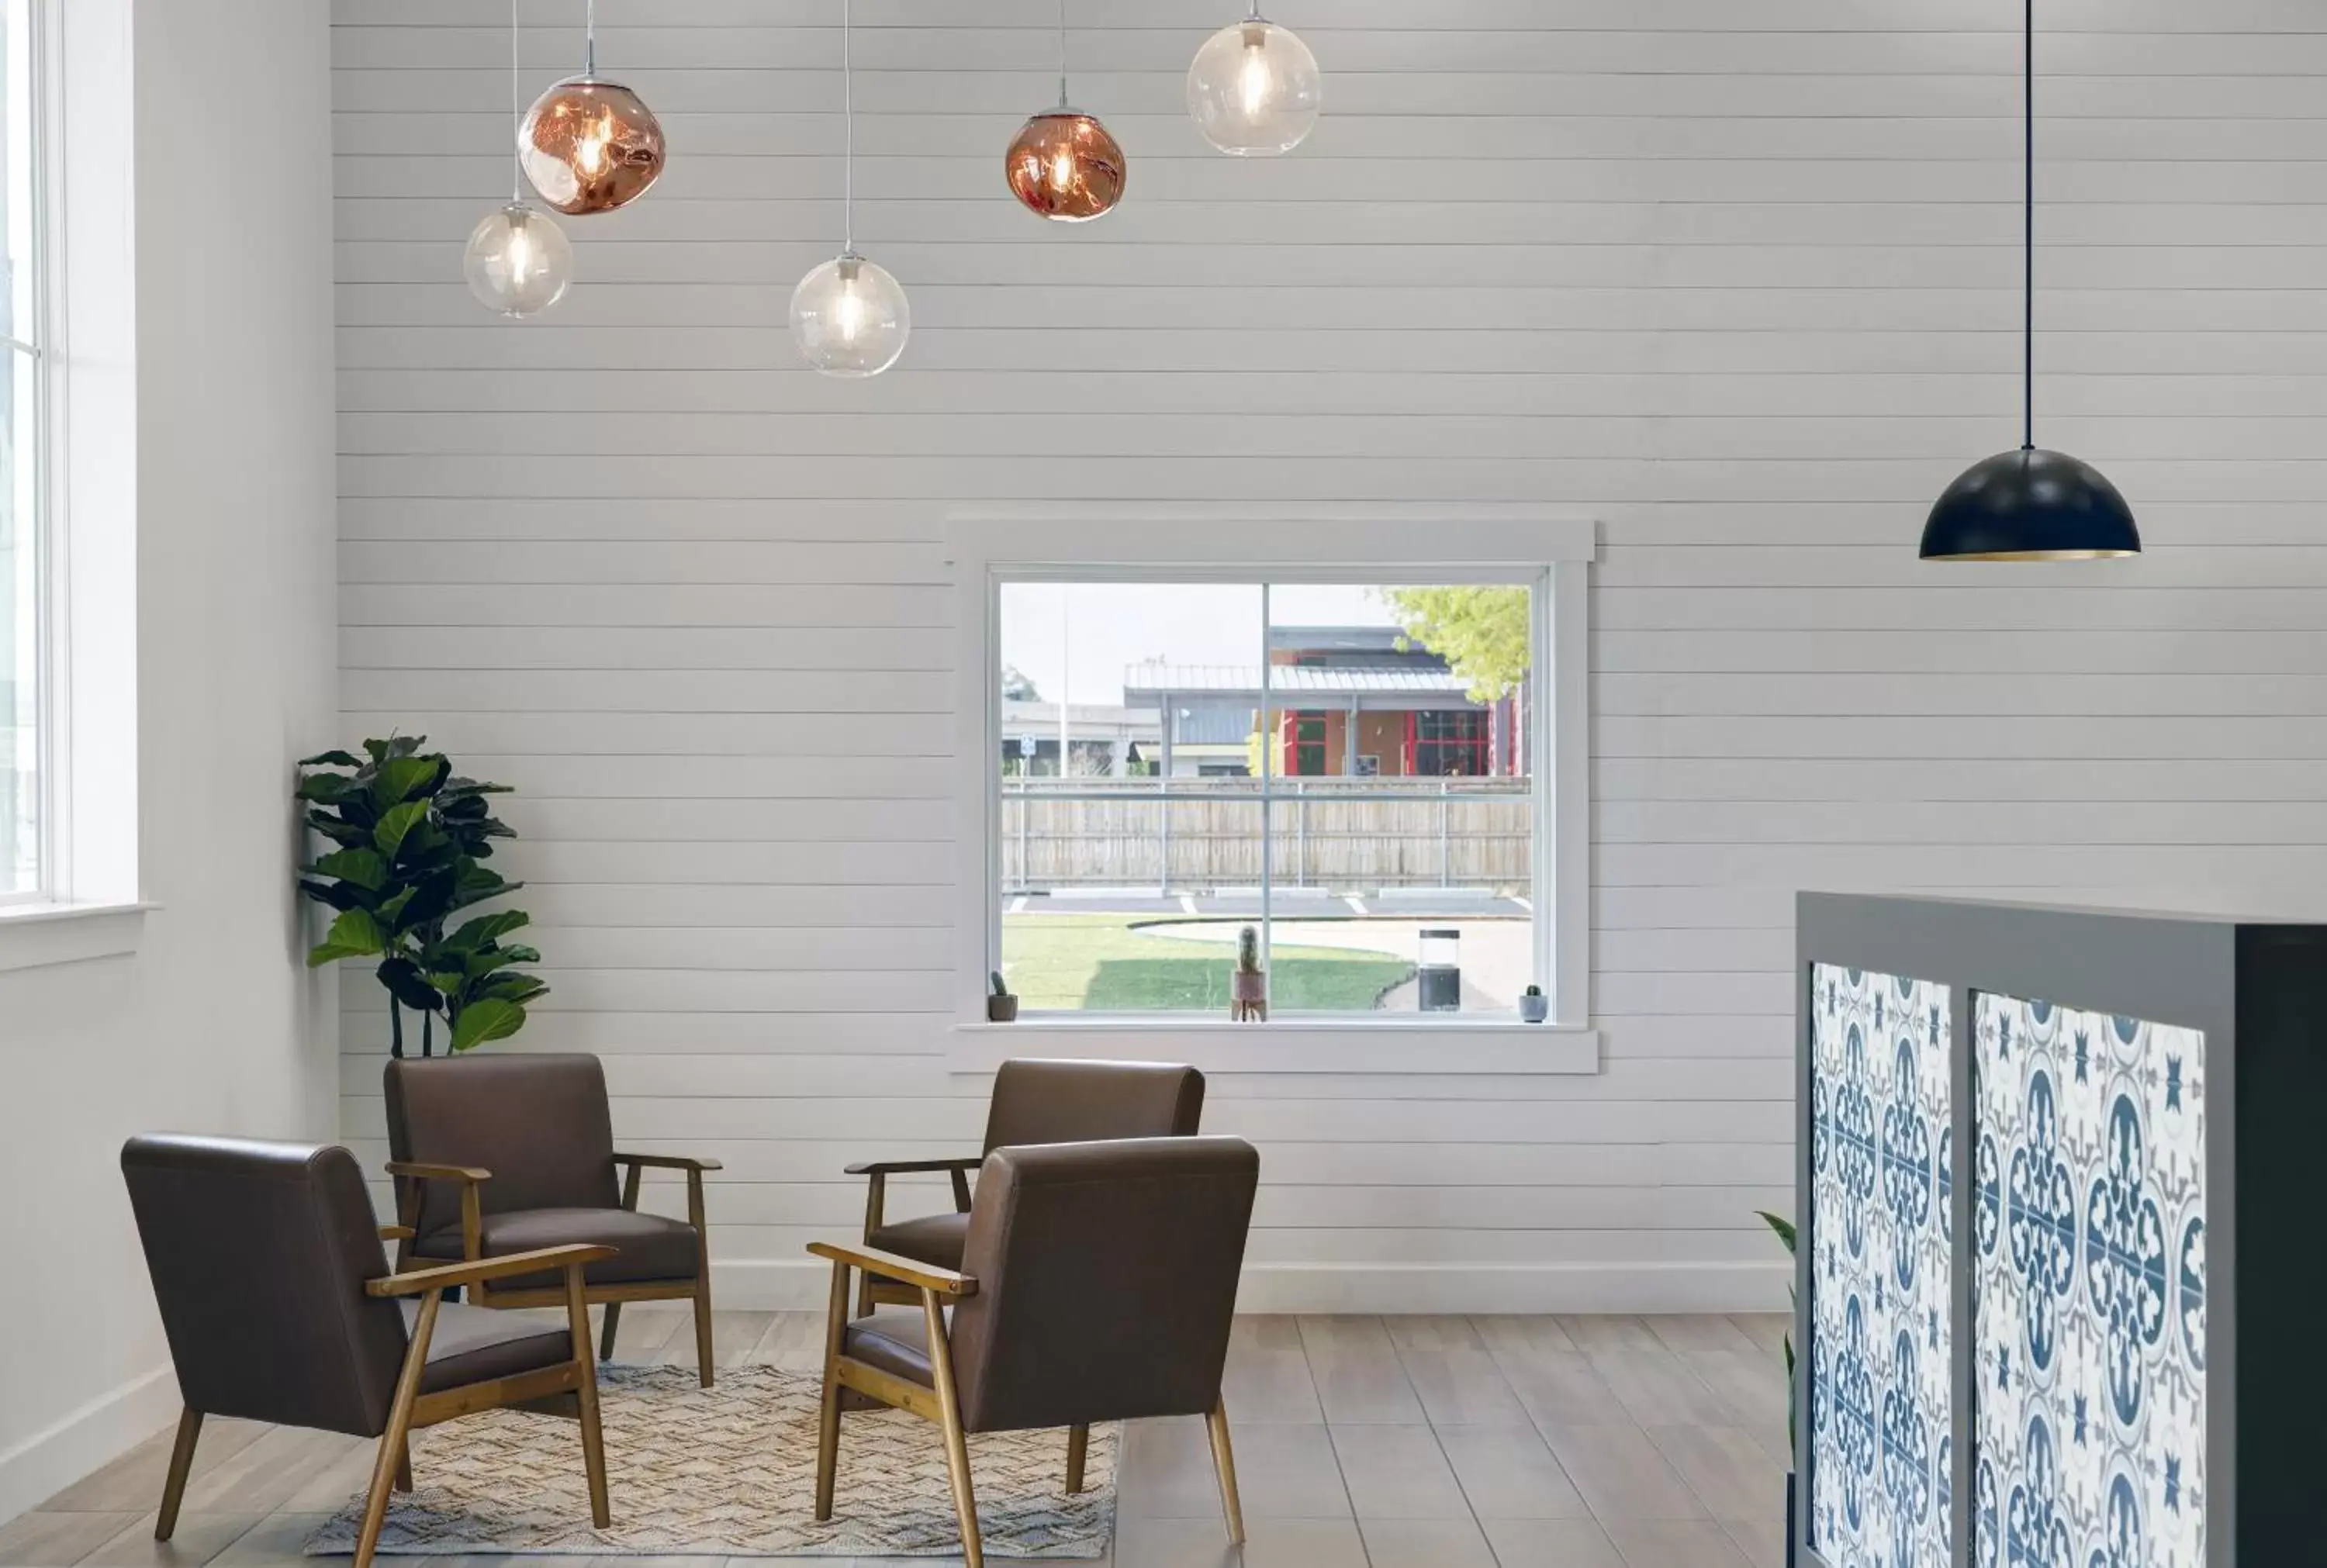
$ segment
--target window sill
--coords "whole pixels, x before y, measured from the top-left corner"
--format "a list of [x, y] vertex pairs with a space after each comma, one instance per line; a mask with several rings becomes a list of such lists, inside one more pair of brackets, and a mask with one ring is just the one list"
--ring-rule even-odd
[[1009, 1059], [1070, 1059], [1126, 1055], [1184, 1062], [1208, 1073], [1258, 1073], [1592, 1075], [1600, 1069], [1599, 1035], [1594, 1029], [1523, 1023], [1511, 1017], [1443, 1022], [1419, 1018], [1330, 1020], [1300, 1017], [1249, 1025], [1210, 1017], [1187, 1020], [1054, 1014], [1007, 1023], [966, 1021], [954, 1024], [948, 1051], [948, 1070], [959, 1074], [989, 1074]]
[[140, 946], [145, 912], [158, 906], [145, 902], [72, 904], [44, 903], [0, 908], [0, 973], [135, 954]]

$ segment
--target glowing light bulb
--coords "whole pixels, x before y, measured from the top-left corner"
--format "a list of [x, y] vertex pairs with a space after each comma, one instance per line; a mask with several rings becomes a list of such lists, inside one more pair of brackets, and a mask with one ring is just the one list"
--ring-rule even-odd
[[1257, 26], [1248, 25], [1244, 30], [1245, 45], [1243, 63], [1239, 77], [1241, 107], [1247, 119], [1258, 118], [1264, 111], [1274, 87], [1273, 76], [1264, 51], [1265, 32]]
[[472, 294], [484, 305], [506, 316], [523, 318], [549, 308], [562, 297], [572, 279], [573, 266], [571, 246], [556, 222], [520, 201], [513, 201], [490, 214], [472, 233], [464, 254], [464, 273]]
[[790, 304], [790, 327], [797, 345], [807, 361], [823, 375], [857, 379], [876, 375], [892, 366], [902, 354], [910, 333], [910, 311], [904, 290], [885, 269], [852, 251], [812, 269], [797, 287]]
[[1186, 96], [1190, 114], [1202, 135], [1219, 150], [1238, 156], [1272, 155], [1292, 150], [1313, 129], [1322, 102], [1322, 80], [1313, 55], [1295, 34], [1256, 15], [1215, 33], [1197, 52], [1187, 77]]

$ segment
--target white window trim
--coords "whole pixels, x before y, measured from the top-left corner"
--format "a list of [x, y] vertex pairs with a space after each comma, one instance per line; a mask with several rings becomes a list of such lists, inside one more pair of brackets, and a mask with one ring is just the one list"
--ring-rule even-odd
[[131, 6], [123, 0], [51, 0], [38, 8], [43, 156], [42, 166], [45, 418], [37, 461], [43, 464], [42, 743], [44, 782], [43, 900], [0, 908], [0, 973], [135, 952], [150, 904], [140, 895], [137, 714], [136, 463], [122, 459], [136, 446]]
[[[1351, 508], [1354, 516], [1230, 507], [1194, 510], [1097, 504], [949, 516], [947, 537], [957, 590], [957, 966], [949, 1066], [956, 1072], [990, 1072], [1007, 1057], [1169, 1056], [1210, 1072], [1593, 1073], [1599, 1068], [1598, 1035], [1590, 1026], [1588, 567], [1595, 554], [1596, 526], [1585, 518], [1484, 516], [1428, 506]], [[1219, 1018], [1051, 1013], [1004, 1025], [986, 1022], [984, 1000], [997, 924], [999, 791], [993, 760], [1000, 718], [993, 669], [1003, 581], [1083, 580], [1168, 570], [1175, 581], [1378, 581], [1407, 574], [1438, 582], [1537, 582], [1537, 667], [1548, 672], [1537, 693], [1534, 768], [1548, 796], [1537, 847], [1537, 941], [1550, 1016], [1542, 1026], [1501, 1020], [1298, 1014], [1252, 1026]]]

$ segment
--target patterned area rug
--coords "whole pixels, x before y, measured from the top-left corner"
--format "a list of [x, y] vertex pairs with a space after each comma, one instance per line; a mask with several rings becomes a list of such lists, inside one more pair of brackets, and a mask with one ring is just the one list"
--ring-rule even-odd
[[[463, 1418], [422, 1431], [412, 1439], [416, 1492], [393, 1498], [380, 1545], [383, 1554], [536, 1554], [804, 1557], [959, 1554], [939, 1427], [899, 1411], [853, 1412], [844, 1416], [834, 1519], [819, 1526], [812, 1517], [819, 1383], [813, 1377], [762, 1366], [721, 1370], [717, 1388], [702, 1390], [692, 1368], [613, 1367], [601, 1370], [602, 1404], [613, 1526], [592, 1528], [577, 1427], [565, 1419], [503, 1411]], [[1119, 1427], [1104, 1425], [1090, 1433], [1084, 1493], [1064, 1493], [1065, 1432], [1052, 1431], [973, 1435], [968, 1442], [986, 1553], [996, 1558], [1098, 1558], [1112, 1541]], [[309, 1555], [351, 1554], [362, 1505], [358, 1497], [324, 1525], [304, 1549]]]

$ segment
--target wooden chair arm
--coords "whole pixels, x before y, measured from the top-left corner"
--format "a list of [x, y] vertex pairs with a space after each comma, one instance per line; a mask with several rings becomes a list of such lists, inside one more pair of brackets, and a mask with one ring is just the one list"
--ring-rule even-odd
[[486, 1169], [419, 1162], [391, 1160], [386, 1163], [386, 1171], [389, 1175], [423, 1180], [439, 1180], [472, 1183], [481, 1182], [491, 1179], [492, 1173]]
[[416, 1233], [411, 1226], [398, 1224], [378, 1227], [378, 1238], [383, 1241], [399, 1241], [415, 1239]]
[[984, 1163], [984, 1156], [927, 1160], [860, 1162], [845, 1167], [845, 1175], [862, 1176], [978, 1171]]
[[972, 1276], [857, 1244], [818, 1242], [809, 1244], [807, 1250], [813, 1255], [951, 1297], [963, 1298], [976, 1294], [978, 1282]]
[[612, 1154], [613, 1162], [635, 1166], [685, 1171], [697, 1173], [724, 1170], [722, 1162], [715, 1159], [706, 1159], [679, 1155], [621, 1153]]
[[576, 1244], [549, 1247], [493, 1257], [446, 1264], [397, 1274], [366, 1282], [367, 1293], [375, 1297], [409, 1295], [560, 1268], [574, 1269], [616, 1255], [618, 1249], [610, 1246]]

